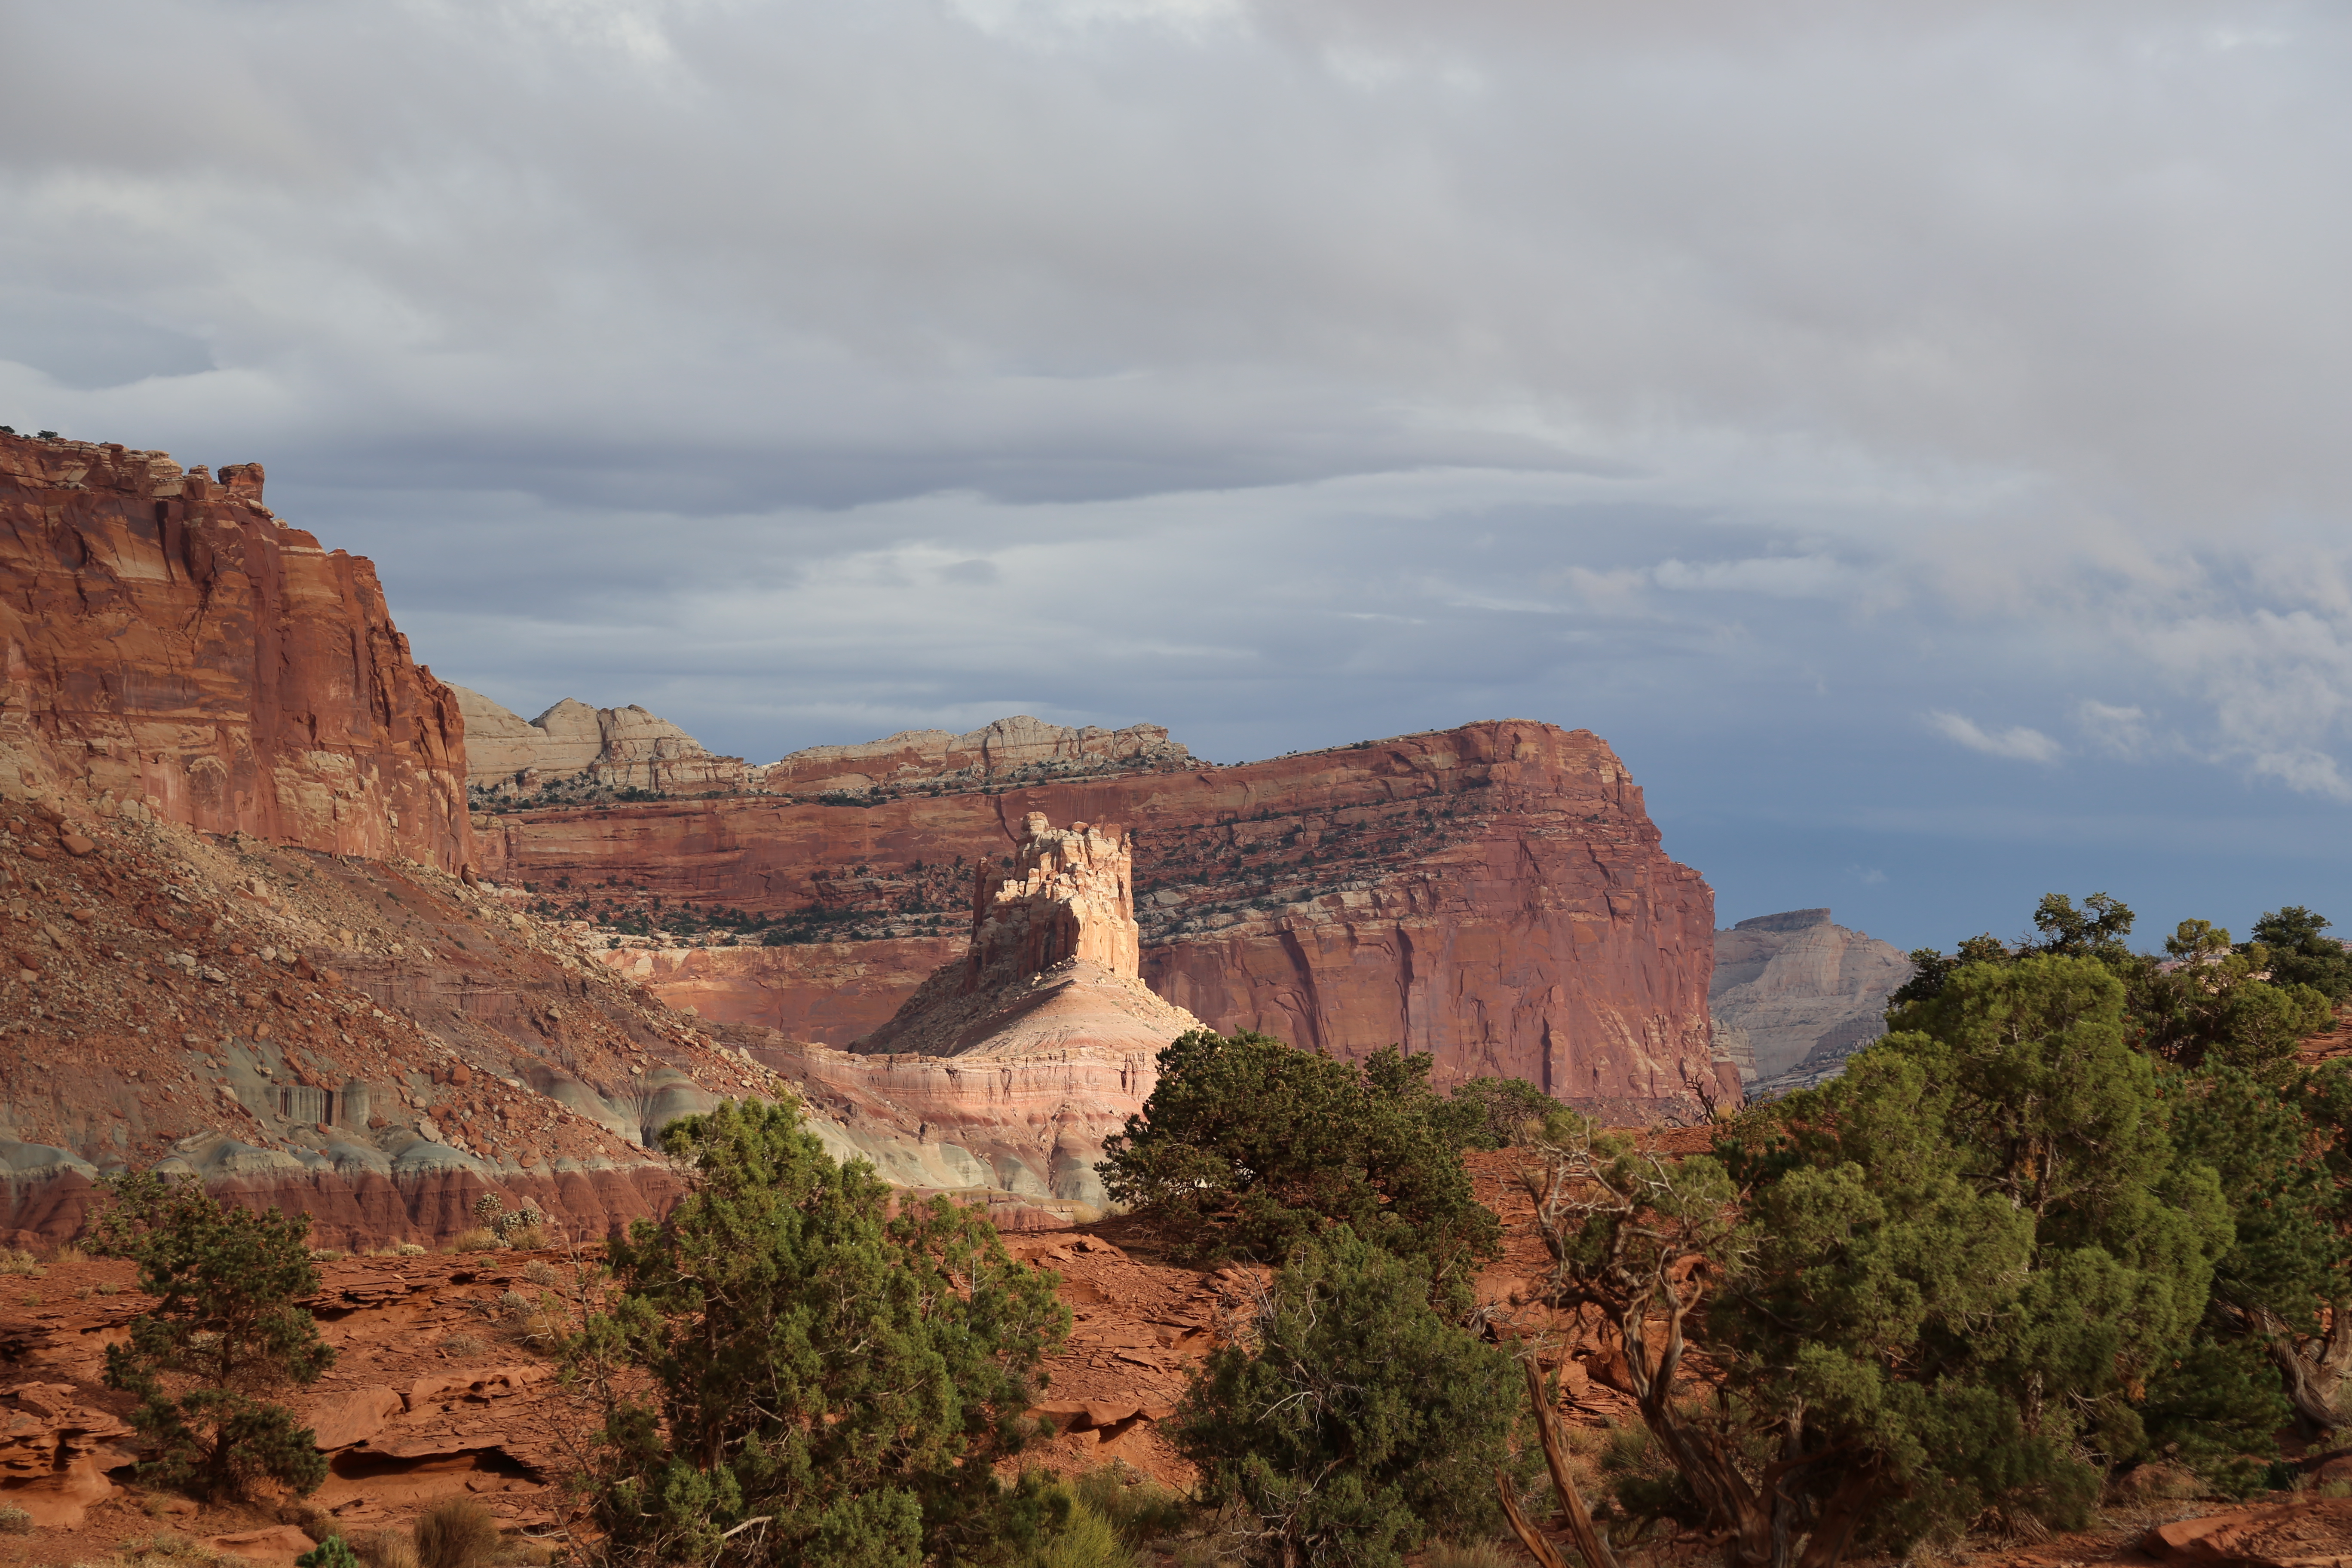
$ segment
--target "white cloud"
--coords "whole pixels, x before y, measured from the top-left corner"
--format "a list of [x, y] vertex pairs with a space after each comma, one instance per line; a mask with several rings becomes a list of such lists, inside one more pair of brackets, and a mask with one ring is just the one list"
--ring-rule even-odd
[[2147, 713], [2137, 706], [2112, 705], [2086, 699], [2076, 705], [2077, 722], [2093, 745], [2113, 755], [2133, 760], [2146, 754], [2151, 741]]
[[2047, 764], [2055, 762], [2063, 752], [2060, 745], [2042, 732], [2025, 726], [1990, 732], [1961, 714], [1939, 710], [1927, 714], [1928, 721], [1937, 731], [1964, 747], [1993, 756]]

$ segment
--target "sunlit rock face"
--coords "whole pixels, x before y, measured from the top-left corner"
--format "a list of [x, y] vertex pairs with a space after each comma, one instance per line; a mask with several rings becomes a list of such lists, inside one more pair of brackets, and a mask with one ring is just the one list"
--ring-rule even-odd
[[282, 523], [264, 504], [260, 465], [185, 469], [161, 451], [0, 436], [0, 784], [150, 808], [161, 819], [215, 833], [242, 832], [319, 850], [375, 858], [402, 856], [456, 871], [472, 857], [464, 786], [464, 723], [454, 690], [416, 665], [391, 618], [372, 564]]
[[1706, 994], [1714, 960], [1713, 893], [1695, 871], [1664, 854], [1638, 787], [1604, 741], [1590, 732], [1508, 719], [1229, 767], [1196, 767], [830, 800], [760, 797], [534, 810], [478, 819], [486, 862], [501, 879], [586, 888], [619, 876], [668, 902], [791, 919], [816, 912], [861, 926], [866, 940], [611, 957], [712, 1018], [840, 1047], [882, 1026], [962, 931], [977, 864], [1009, 877], [1031, 812], [1055, 823], [1123, 824], [1143, 981], [1158, 996], [1224, 1031], [1249, 1028], [1352, 1058], [1393, 1043], [1435, 1055], [1441, 1084], [1483, 1075], [1518, 1076], [1595, 1113], [1636, 1121], [1695, 1109], [1694, 1082], [1727, 1097], [1739, 1075], [1711, 1053]]
[[1130, 850], [1123, 828], [1081, 822], [1055, 829], [1042, 813], [1026, 814], [1010, 866], [982, 865], [976, 872], [968, 952], [940, 966], [886, 1023], [842, 1053], [805, 1047], [754, 1053], [801, 1085], [803, 1094], [888, 1174], [914, 1185], [988, 1186], [1018, 1197], [1097, 1207], [1106, 1201], [1097, 1166], [1106, 1139], [1122, 1131], [1155, 1083], [1157, 1052], [1200, 1021], [1159, 998], [1139, 980]]
[[1710, 997], [1718, 1052], [1738, 1064], [1758, 1092], [1778, 1092], [1794, 1085], [1791, 1074], [1813, 1083], [1833, 1075], [1847, 1056], [1884, 1033], [1884, 1015], [1888, 998], [1912, 973], [1908, 957], [1890, 944], [1832, 922], [1829, 909], [1812, 909], [1754, 917], [1716, 934], [1716, 963]]
[[461, 687], [452, 687], [466, 720], [467, 780], [476, 791], [497, 795], [531, 795], [549, 786], [577, 781], [611, 790], [639, 790], [669, 795], [751, 788], [754, 772], [742, 758], [714, 754], [684, 730], [636, 705], [601, 709], [567, 698], [528, 722], [485, 695]]

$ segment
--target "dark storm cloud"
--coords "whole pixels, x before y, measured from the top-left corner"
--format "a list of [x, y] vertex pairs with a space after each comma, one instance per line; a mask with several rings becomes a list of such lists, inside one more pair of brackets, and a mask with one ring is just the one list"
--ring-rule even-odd
[[[1854, 836], [1964, 836], [1980, 808], [2058, 823], [2101, 791], [2158, 855], [2203, 825], [2214, 843], [2340, 835], [2352, 679], [2352, 447], [2338, 431], [2351, 349], [2346, 20], [2302, 5], [1244, 5], [1237, 0], [876, 0], [859, 6], [646, 0], [289, 5], [257, 0], [94, 0], [0, 13], [0, 422], [268, 465], [280, 510], [378, 560], [421, 658], [529, 712], [561, 695], [644, 703], [746, 753], [1030, 710], [1072, 721], [1158, 720], [1224, 759], [1509, 711], [1603, 730], [1626, 751], [1712, 875], [1803, 904], [1810, 876], [1911, 910], [1937, 860]], [[1804, 848], [1751, 873], [1738, 824]]]

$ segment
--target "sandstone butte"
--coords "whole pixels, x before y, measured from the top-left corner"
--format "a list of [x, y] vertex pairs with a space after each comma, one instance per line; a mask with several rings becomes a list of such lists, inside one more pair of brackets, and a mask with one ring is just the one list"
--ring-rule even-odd
[[455, 871], [469, 858], [461, 720], [453, 690], [411, 662], [407, 642], [394, 626], [372, 565], [281, 523], [262, 503], [264, 473], [258, 464], [185, 470], [163, 454], [104, 445], [0, 437], [0, 771], [99, 799], [145, 800], [167, 818], [215, 833], [240, 831], [334, 854], [407, 857]]
[[944, 913], [958, 900], [966, 866], [1008, 855], [1033, 811], [1055, 821], [1120, 822], [1131, 835], [1143, 979], [1158, 995], [1223, 1030], [1250, 1028], [1356, 1058], [1393, 1041], [1437, 1055], [1441, 1082], [1489, 1074], [1520, 1077], [1598, 1114], [1643, 1121], [1691, 1100], [1694, 1080], [1722, 1095], [1737, 1089], [1737, 1068], [1710, 1051], [1707, 995], [1714, 945], [1711, 891], [1696, 872], [1666, 858], [1635, 785], [1607, 744], [1591, 732], [1511, 719], [1232, 767], [1188, 765], [971, 785], [898, 772], [899, 790], [814, 799], [759, 795], [520, 811], [476, 818], [478, 850], [489, 875], [546, 892], [620, 879], [639, 896], [770, 916], [865, 913], [891, 935], [866, 942], [620, 950], [607, 960], [667, 999], [714, 1019], [841, 1047], [877, 1028], [961, 942]]
[[[908, 1187], [990, 1194], [1003, 1228], [1097, 1218], [1107, 1199], [1097, 1168], [1105, 1141], [1140, 1110], [1156, 1079], [1157, 1052], [1201, 1021], [1157, 996], [1140, 981], [1129, 844], [1119, 826], [1077, 822], [1058, 829], [1035, 812], [1024, 819], [1008, 868], [991, 861], [975, 868], [967, 950], [939, 966], [887, 1022], [844, 1051], [796, 1043], [763, 1030], [748, 1054], [774, 1070], [887, 1178]], [[751, 1040], [751, 1031], [726, 1030], [730, 1040]]]

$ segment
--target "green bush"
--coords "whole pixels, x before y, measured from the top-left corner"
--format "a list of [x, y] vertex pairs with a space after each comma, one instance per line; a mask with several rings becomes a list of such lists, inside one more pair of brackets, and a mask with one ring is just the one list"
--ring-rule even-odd
[[1462, 1291], [1480, 1262], [1499, 1255], [1499, 1222], [1475, 1198], [1460, 1153], [1474, 1134], [1463, 1111], [1426, 1088], [1433, 1058], [1386, 1048], [1357, 1066], [1247, 1031], [1228, 1038], [1204, 1029], [1186, 1034], [1160, 1053], [1158, 1080], [1140, 1115], [1129, 1118], [1124, 1135], [1108, 1141], [1101, 1170], [1108, 1194], [1159, 1227], [1184, 1257], [1203, 1262], [1238, 1255], [1273, 1263], [1333, 1226], [1349, 1226], [1360, 1239], [1393, 1253], [1425, 1258], [1442, 1287]]
[[142, 1479], [205, 1496], [242, 1494], [256, 1480], [268, 1479], [305, 1496], [325, 1479], [326, 1460], [291, 1411], [261, 1396], [283, 1387], [310, 1385], [331, 1366], [336, 1355], [299, 1302], [318, 1290], [318, 1277], [308, 1245], [309, 1216], [225, 1209], [192, 1180], [177, 1184], [139, 1173], [110, 1181], [112, 1202], [98, 1221], [95, 1250], [138, 1263], [141, 1287], [157, 1304], [130, 1324], [130, 1342], [107, 1348], [105, 1381], [141, 1400], [131, 1419], [148, 1455], [138, 1468]]
[[604, 1409], [601, 1442], [584, 1481], [606, 1552], [622, 1563], [770, 1563], [863, 1568], [962, 1560], [1049, 1536], [1055, 1500], [1040, 1479], [1004, 1488], [995, 1468], [1026, 1446], [1042, 1358], [1067, 1334], [1070, 1319], [1045, 1277], [1011, 1260], [984, 1215], [940, 1200], [900, 1205], [866, 1163], [835, 1163], [791, 1107], [747, 1100], [670, 1125], [661, 1146], [688, 1171], [691, 1191], [659, 1227], [642, 1222], [608, 1249], [618, 1295], [566, 1344], [567, 1376]]
[[1430, 1533], [1490, 1532], [1499, 1517], [1493, 1483], [1496, 1468], [1510, 1465], [1509, 1438], [1523, 1402], [1520, 1371], [1511, 1358], [1454, 1326], [1431, 1306], [1423, 1266], [1378, 1249], [1342, 1226], [1297, 1248], [1276, 1278], [1252, 1326], [1251, 1341], [1213, 1351], [1181, 1403], [1171, 1429], [1175, 1445], [1201, 1471], [1204, 1500], [1239, 1511], [1257, 1560], [1271, 1563], [1335, 1563], [1392, 1568]]
[[1559, 1104], [1535, 1085], [1519, 1079], [1484, 1077], [1466, 1081], [1452, 1091], [1451, 1103], [1465, 1120], [1463, 1141], [1466, 1146], [1496, 1150], [1516, 1146], [1540, 1131]]
[[331, 1534], [309, 1552], [296, 1557], [296, 1568], [362, 1568], [357, 1552], [340, 1534]]

